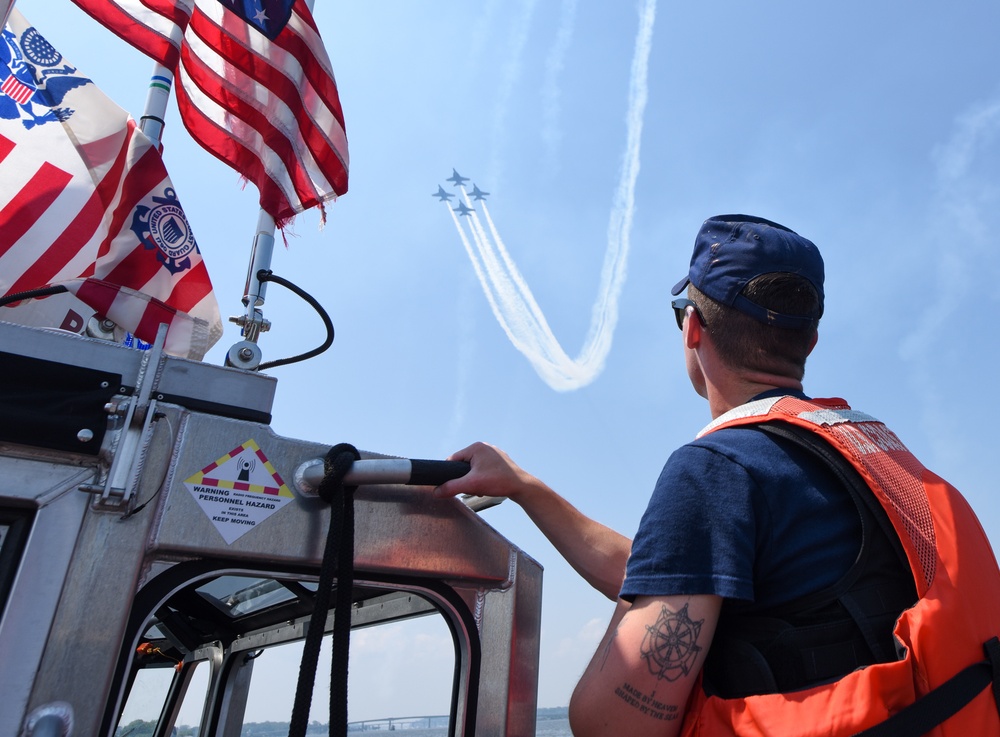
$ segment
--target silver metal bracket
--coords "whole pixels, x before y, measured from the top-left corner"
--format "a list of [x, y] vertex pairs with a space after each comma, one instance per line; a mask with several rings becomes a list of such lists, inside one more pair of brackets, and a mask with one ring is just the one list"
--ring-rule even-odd
[[260, 365], [262, 358], [262, 351], [256, 343], [248, 340], [244, 340], [237, 343], [230, 347], [226, 357], [226, 365], [247, 370], [255, 370]]
[[245, 313], [237, 317], [230, 317], [229, 321], [239, 326], [244, 340], [233, 345], [227, 353], [226, 365], [253, 371], [261, 364], [262, 353], [256, 344], [261, 333], [270, 330], [270, 322], [263, 318], [261, 308], [265, 303], [267, 282], [258, 277], [263, 272], [269, 272], [273, 253], [275, 224], [273, 218], [264, 211], [260, 210], [242, 302], [245, 307]]
[[110, 402], [105, 408], [109, 415], [123, 416], [121, 428], [114, 433], [105, 454], [111, 465], [98, 484], [81, 486], [81, 490], [91, 493], [100, 492], [100, 502], [107, 505], [115, 498], [117, 504], [127, 503], [132, 495], [136, 480], [141, 472], [144, 455], [141, 451], [143, 438], [149, 431], [155, 412], [156, 400], [151, 398], [160, 365], [163, 359], [167, 325], [160, 324], [153, 347], [144, 352], [138, 368], [135, 393], [132, 397], [120, 402]]

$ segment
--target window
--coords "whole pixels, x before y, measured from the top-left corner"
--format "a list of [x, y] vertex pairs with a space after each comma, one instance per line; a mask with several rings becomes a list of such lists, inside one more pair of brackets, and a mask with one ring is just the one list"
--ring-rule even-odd
[[21, 509], [0, 509], [0, 614], [2, 614], [15, 577], [30, 527], [33, 511]]
[[[314, 580], [227, 571], [216, 576], [196, 576], [154, 607], [156, 612], [145, 622], [133, 666], [135, 673], [114, 737], [157, 735], [184, 737], [197, 735], [202, 721], [213, 730], [250, 737], [286, 734], [292, 713], [304, 641], [317, 588]], [[348, 711], [354, 729], [375, 730], [429, 728], [428, 737], [444, 737], [449, 731], [458, 654], [452, 629], [427, 592], [381, 582], [355, 582], [350, 655]], [[310, 718], [319, 734], [328, 734], [332, 649], [332, 612], [328, 618], [313, 690]]]
[[[142, 667], [137, 673], [115, 732], [115, 737], [150, 737], [162, 719], [168, 719], [177, 710], [178, 716], [174, 723], [175, 730], [168, 733], [173, 737], [197, 737], [208, 690], [210, 666], [204, 661], [191, 663], [182, 673], [171, 667]], [[179, 704], [171, 703], [174, 694], [180, 694], [186, 681], [187, 687]]]
[[[436, 732], [419, 734], [446, 735], [451, 704], [455, 661], [455, 649], [452, 635], [442, 616], [436, 614], [355, 629], [352, 633], [350, 653], [348, 711], [353, 730], [403, 729], [418, 725], [436, 727]], [[301, 640], [265, 648], [255, 657], [244, 719], [243, 737], [254, 737], [266, 722], [287, 722], [291, 716], [303, 645]], [[315, 680], [309, 720], [324, 725], [322, 735], [329, 720], [331, 636], [324, 637]]]

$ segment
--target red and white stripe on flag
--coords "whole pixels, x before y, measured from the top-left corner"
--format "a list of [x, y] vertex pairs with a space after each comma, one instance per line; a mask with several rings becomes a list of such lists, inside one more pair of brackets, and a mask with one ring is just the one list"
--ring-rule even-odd
[[261, 207], [280, 224], [299, 213], [347, 192], [349, 161], [343, 115], [335, 82], [325, 47], [309, 10], [301, 0], [293, 3], [290, 20], [273, 42], [217, 0], [74, 0], [80, 7], [132, 45], [175, 72], [177, 103], [183, 122], [194, 139], [258, 187]]
[[[58, 95], [60, 115], [38, 100], [29, 99], [16, 118], [0, 120], [0, 296], [63, 283], [99, 316], [107, 317], [144, 340], [153, 341], [160, 321], [168, 323], [167, 351], [199, 359], [222, 334], [221, 318], [208, 275], [159, 153], [126, 112], [113, 103], [91, 82], [79, 74], [42, 77], [43, 68], [36, 70], [40, 87], [60, 78]], [[30, 27], [15, 8], [8, 24], [17, 42]], [[32, 303], [24, 303], [13, 312], [31, 311]], [[10, 308], [4, 308], [3, 319], [10, 319]], [[21, 116], [32, 121], [31, 127], [24, 125]], [[59, 65], [71, 66], [64, 58]]]
[[13, 76], [8, 76], [0, 86], [0, 92], [11, 98], [18, 104], [23, 105], [27, 103], [35, 93], [35, 89], [21, 82]]

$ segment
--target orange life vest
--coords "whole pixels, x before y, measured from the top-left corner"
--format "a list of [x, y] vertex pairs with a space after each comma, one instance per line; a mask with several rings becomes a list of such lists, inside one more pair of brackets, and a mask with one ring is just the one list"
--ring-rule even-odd
[[[738, 736], [743, 737], [846, 737], [881, 723], [971, 665], [984, 660], [984, 643], [1000, 635], [1000, 572], [987, 537], [967, 502], [956, 489], [924, 467], [885, 425], [869, 416], [851, 409], [842, 399], [804, 400], [788, 396], [756, 400], [726, 413], [702, 431], [702, 435], [722, 428], [781, 421], [815, 432], [846, 458], [868, 484], [890, 520], [904, 548], [918, 593], [918, 602], [899, 617], [893, 634], [905, 648], [905, 657], [898, 661], [865, 666], [835, 681], [799, 691], [722, 699], [696, 687], [689, 702], [683, 732], [684, 737]], [[927, 734], [936, 737], [994, 737], [1000, 734], [1000, 717], [992, 688], [987, 687], [956, 713]]]

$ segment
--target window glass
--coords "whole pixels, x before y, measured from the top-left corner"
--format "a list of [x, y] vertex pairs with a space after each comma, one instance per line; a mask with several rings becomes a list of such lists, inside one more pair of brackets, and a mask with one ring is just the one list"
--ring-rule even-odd
[[197, 665], [186, 693], [181, 705], [176, 723], [177, 729], [176, 737], [198, 737], [200, 725], [209, 690], [209, 681], [210, 667], [207, 662], [202, 662]]
[[173, 668], [144, 668], [137, 673], [120, 718], [118, 728], [115, 733], [116, 737], [144, 737], [153, 733], [162, 712], [171, 684], [176, 673]]
[[[141, 669], [137, 674], [121, 715], [115, 737], [147, 737], [153, 734], [163, 711], [174, 679], [178, 674], [175, 669], [167, 667], [150, 667]], [[182, 704], [174, 735], [178, 737], [198, 737], [198, 729], [208, 690], [209, 667], [207, 663], [194, 663], [190, 684]]]
[[0, 509], [0, 616], [3, 613], [10, 590], [17, 572], [25, 541], [29, 532], [32, 513], [26, 510]]
[[[451, 701], [455, 662], [455, 646], [450, 630], [440, 613], [356, 629], [352, 632], [349, 674], [348, 712], [352, 730], [393, 730], [429, 727], [429, 732], [409, 732], [434, 737], [446, 735]], [[265, 734], [265, 730], [290, 721], [303, 645], [300, 641], [267, 648], [254, 661], [242, 737], [254, 737]], [[321, 649], [309, 719], [310, 725], [324, 735], [329, 719], [331, 636], [326, 636]]]
[[272, 579], [254, 578], [235, 576], [222, 576], [197, 588], [198, 594], [232, 617], [237, 617], [294, 599], [295, 595], [278, 581]]

